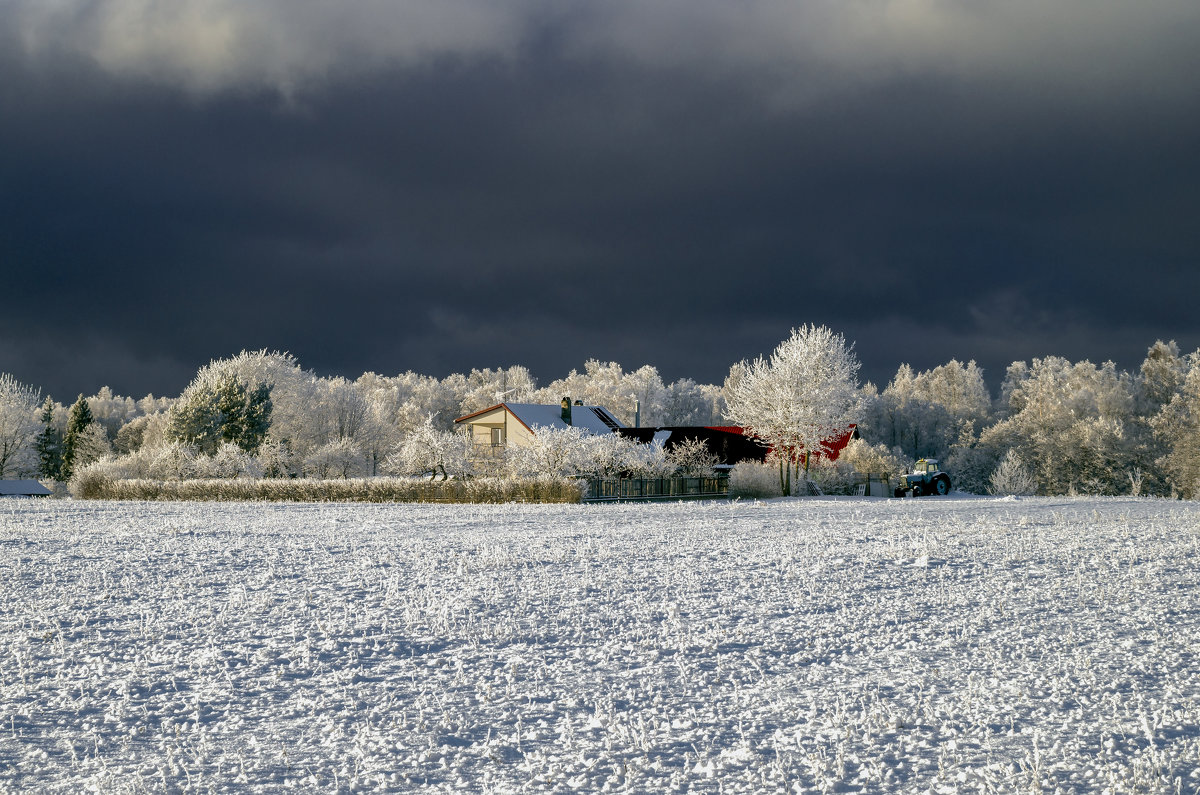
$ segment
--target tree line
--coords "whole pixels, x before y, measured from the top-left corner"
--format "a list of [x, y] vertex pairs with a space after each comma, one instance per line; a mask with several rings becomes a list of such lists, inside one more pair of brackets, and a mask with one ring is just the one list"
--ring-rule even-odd
[[[6, 374], [0, 374], [0, 478], [29, 477], [64, 481], [84, 467], [103, 461], [135, 476], [162, 479], [234, 476], [347, 478], [430, 470], [430, 448], [453, 446], [453, 418], [502, 402], [557, 404], [563, 395], [605, 407], [625, 424], [662, 425], [743, 425], [772, 444], [790, 478], [812, 462], [801, 452], [818, 450], [821, 438], [853, 421], [862, 437], [848, 456], [859, 469], [885, 469], [893, 474], [919, 457], [939, 457], [959, 488], [978, 493], [1013, 490], [1042, 494], [1137, 494], [1195, 498], [1200, 492], [1200, 351], [1184, 355], [1174, 342], [1154, 342], [1137, 371], [1050, 356], [1010, 365], [997, 395], [992, 395], [976, 363], [953, 361], [924, 372], [902, 365], [887, 385], [859, 384], [853, 347], [827, 329], [803, 327], [769, 357], [735, 363], [721, 386], [681, 379], [667, 384], [652, 365], [628, 371], [616, 362], [587, 361], [584, 368], [541, 387], [525, 367], [474, 370], [440, 379], [411, 372], [390, 376], [367, 372], [355, 380], [318, 376], [285, 352], [250, 351], [206, 364], [178, 397], [125, 398], [105, 388], [66, 407]], [[597, 446], [595, 453], [558, 455], [578, 469], [589, 455], [623, 460]]]

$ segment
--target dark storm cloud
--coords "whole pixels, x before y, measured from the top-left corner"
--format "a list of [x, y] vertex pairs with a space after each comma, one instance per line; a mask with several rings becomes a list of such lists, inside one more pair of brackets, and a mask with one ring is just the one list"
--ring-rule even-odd
[[826, 323], [856, 341], [866, 377], [885, 382], [902, 360], [927, 368], [954, 357], [979, 359], [995, 380], [1012, 359], [1051, 354], [1135, 364], [1156, 336], [1199, 345], [1196, 209], [1200, 204], [1198, 8], [1192, 3], [968, 3], [538, 3], [108, 2], [83, 4], [9, 3], [0, 14], [0, 251], [11, 298], [0, 318], [0, 369], [46, 387], [61, 400], [108, 383], [119, 393], [177, 393], [198, 365], [244, 348], [285, 348], [322, 373], [416, 369], [433, 374], [521, 362], [547, 381], [592, 357], [658, 365], [665, 375], [720, 382], [730, 362], [770, 350], [795, 324]]

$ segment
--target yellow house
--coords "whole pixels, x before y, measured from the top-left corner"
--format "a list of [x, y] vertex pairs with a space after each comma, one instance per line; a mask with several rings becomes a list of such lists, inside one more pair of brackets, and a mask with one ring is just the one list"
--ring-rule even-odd
[[573, 404], [565, 396], [560, 406], [532, 404], [501, 403], [455, 419], [457, 427], [468, 429], [477, 451], [484, 455], [499, 455], [507, 445], [527, 446], [539, 427], [562, 428], [577, 427], [591, 434], [611, 433], [624, 426], [603, 407], [582, 405], [580, 401]]

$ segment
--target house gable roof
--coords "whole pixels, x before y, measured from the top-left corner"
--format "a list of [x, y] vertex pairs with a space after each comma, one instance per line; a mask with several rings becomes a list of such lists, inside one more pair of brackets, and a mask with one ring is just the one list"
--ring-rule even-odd
[[[536, 432], [536, 427], [566, 428], [567, 424], [562, 419], [560, 405], [549, 405], [514, 403], [501, 403], [464, 416], [456, 419], [454, 423], [462, 423], [501, 408], [532, 432]], [[625, 426], [602, 406], [584, 406], [572, 405], [571, 410], [571, 425], [593, 434], [605, 434]]]

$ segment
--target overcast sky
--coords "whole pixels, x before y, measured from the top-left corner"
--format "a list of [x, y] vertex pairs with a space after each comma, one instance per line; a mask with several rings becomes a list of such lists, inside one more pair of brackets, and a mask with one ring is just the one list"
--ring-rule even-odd
[[1186, 351], [1200, 345], [1200, 3], [1188, 0], [460, 0], [5, 0], [0, 3], [0, 368], [66, 402], [108, 383], [118, 394], [178, 394], [201, 364], [248, 348], [288, 350], [319, 374], [450, 372], [523, 363], [545, 384], [592, 358], [657, 366], [664, 377], [720, 383], [732, 362], [765, 353], [803, 323], [826, 324], [855, 342], [865, 377], [885, 384], [902, 361], [923, 369], [957, 358], [978, 360], [995, 386], [1010, 361], [1054, 354], [1136, 368], [1154, 339], [1176, 339]]

